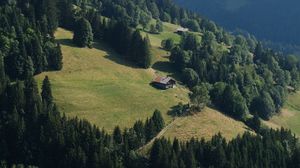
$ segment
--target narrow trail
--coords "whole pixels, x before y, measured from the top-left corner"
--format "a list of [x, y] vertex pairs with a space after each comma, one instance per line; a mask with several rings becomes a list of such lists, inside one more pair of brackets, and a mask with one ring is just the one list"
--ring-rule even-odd
[[146, 149], [150, 146], [152, 145], [155, 140], [160, 138], [163, 137], [163, 136], [165, 133], [167, 131], [176, 123], [179, 118], [176, 118], [174, 119], [166, 126], [151, 140], [146, 144], [138, 149], [136, 150], [139, 152], [140, 152], [144, 149]]

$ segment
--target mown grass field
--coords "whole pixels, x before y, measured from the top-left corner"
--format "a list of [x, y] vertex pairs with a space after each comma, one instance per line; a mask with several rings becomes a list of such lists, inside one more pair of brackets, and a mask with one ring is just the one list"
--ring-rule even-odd
[[273, 117], [272, 117], [270, 121], [264, 123], [267, 125], [274, 128], [278, 128], [282, 127], [290, 129], [294, 133], [298, 136], [300, 136], [300, 92], [298, 92], [288, 96], [288, 99], [285, 105], [280, 114]]
[[219, 112], [210, 108], [206, 108], [205, 110], [192, 116], [183, 117], [181, 118], [177, 118], [175, 123], [168, 129], [164, 135], [167, 139], [168, 138], [172, 139], [176, 137], [177, 139], [185, 141], [190, 139], [193, 137], [199, 139], [204, 138], [208, 140], [214, 135], [218, 134], [219, 132], [228, 140], [233, 138], [240, 134], [241, 135], [246, 131], [250, 131], [248, 127], [243, 123], [230, 118]]
[[40, 74], [36, 77], [40, 84], [45, 75], [49, 75], [53, 88], [53, 93], [56, 101], [61, 111], [72, 117], [77, 116], [88, 120], [100, 127], [104, 127], [108, 130], [112, 130], [117, 125], [124, 127], [129, 127], [138, 119], [145, 119], [151, 116], [154, 110], [158, 109], [162, 111], [167, 122], [172, 119], [166, 114], [169, 108], [180, 102], [188, 102], [187, 94], [188, 90], [180, 86], [175, 89], [164, 91], [153, 88], [149, 84], [155, 76], [155, 71], [151, 69], [146, 70], [137, 68], [126, 62], [122, 61], [116, 53], [103, 44], [95, 43], [93, 49], [81, 48], [75, 47], [72, 43], [72, 33], [63, 29], [58, 29], [56, 36], [57, 40], [62, 44], [63, 59], [64, 65], [63, 70], [58, 72], [49, 72]]
[[[165, 75], [170, 75], [177, 78], [171, 65], [168, 60], [169, 53], [160, 48], [161, 41], [165, 38], [173, 38], [179, 42], [180, 38], [178, 35], [173, 33], [177, 26], [170, 24], [164, 24], [166, 30], [160, 35], [149, 35], [152, 46], [152, 52], [154, 56], [153, 64], [153, 68], [146, 70], [135, 67], [131, 64], [120, 59], [120, 56], [104, 44], [96, 42], [93, 49], [79, 48], [72, 44], [72, 32], [59, 28], [56, 33], [56, 38], [61, 44], [63, 55], [63, 70], [56, 72], [46, 72], [41, 74], [36, 77], [40, 85], [45, 75], [49, 75], [52, 85], [53, 94], [60, 110], [70, 117], [77, 117], [86, 119], [101, 128], [111, 131], [117, 124], [121, 127], [131, 127], [134, 122], [139, 119], [143, 120], [151, 116], [155, 109], [160, 109], [167, 124], [173, 121], [172, 117], [167, 115], [168, 110], [180, 102], [188, 102], [188, 90], [180, 84], [177, 88], [164, 91], [155, 89], [149, 85], [150, 81], [158, 74]], [[181, 139], [187, 139], [194, 136], [198, 138], [203, 137], [208, 138], [220, 131], [226, 137], [231, 138], [245, 130], [245, 126], [239, 122], [231, 119], [213, 110], [210, 109], [195, 116], [176, 119], [172, 125], [176, 125], [176, 127], [170, 127], [164, 136], [172, 138], [177, 136]]]

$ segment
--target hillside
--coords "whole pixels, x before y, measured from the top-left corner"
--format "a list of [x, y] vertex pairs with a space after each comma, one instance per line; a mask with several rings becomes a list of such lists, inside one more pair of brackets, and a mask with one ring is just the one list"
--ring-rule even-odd
[[176, 138], [180, 140], [187, 141], [194, 137], [199, 139], [204, 138], [208, 140], [213, 136], [220, 133], [228, 140], [235, 138], [238, 134], [242, 135], [246, 131], [250, 131], [248, 127], [244, 123], [235, 120], [217, 111], [207, 107], [204, 111], [194, 115], [180, 118], [177, 118], [170, 128], [165, 132], [164, 137], [172, 139], [176, 137]]
[[[175, 105], [179, 102], [187, 102], [187, 90], [180, 86], [175, 89], [164, 91], [158, 90], [150, 86], [149, 83], [155, 76], [155, 71], [151, 69], [147, 70], [136, 68], [118, 58], [116, 53], [103, 44], [97, 43], [94, 44], [95, 49], [79, 48], [75, 47], [72, 43], [72, 33], [63, 29], [59, 29], [56, 33], [56, 38], [62, 45], [64, 67], [62, 71], [44, 73], [37, 76], [38, 81], [41, 82], [45, 75], [48, 75], [52, 82], [55, 101], [63, 112], [72, 117], [77, 116], [81, 118], [85, 118], [100, 127], [104, 127], [110, 131], [114, 126], [118, 125], [122, 127], [131, 126], [137, 119], [144, 119], [150, 116], [156, 108], [165, 112], [171, 107]], [[165, 116], [166, 121], [170, 121], [170, 117]]]
[[267, 123], [265, 124], [271, 127], [276, 128], [284, 127], [289, 129], [298, 136], [300, 136], [300, 92], [298, 92], [289, 96], [287, 101], [285, 105], [280, 114], [273, 117], [272, 118], [270, 121], [264, 123]]
[[[182, 86], [167, 91], [158, 90], [150, 86], [149, 82], [155, 77], [156, 73], [164, 75], [168, 74], [172, 76], [173, 70], [171, 65], [168, 61], [167, 53], [159, 47], [161, 40], [167, 37], [175, 38], [179, 43], [179, 36], [173, 33], [177, 26], [170, 24], [165, 24], [165, 31], [160, 35], [150, 35], [150, 39], [153, 47], [153, 53], [156, 57], [153, 69], [146, 70], [133, 67], [132, 65], [119, 59], [117, 54], [104, 44], [98, 42], [94, 43], [94, 49], [80, 48], [75, 47], [72, 43], [72, 32], [59, 28], [55, 34], [57, 39], [62, 45], [63, 59], [64, 67], [62, 71], [54, 72], [45, 72], [35, 77], [41, 83], [45, 75], [48, 75], [51, 81], [55, 100], [61, 111], [72, 117], [76, 116], [87, 119], [101, 128], [103, 127], [110, 131], [117, 125], [121, 126], [122, 128], [131, 126], [137, 119], [144, 119], [151, 116], [153, 112], [156, 108], [163, 112], [163, 116], [168, 124], [173, 119], [166, 113], [170, 108], [180, 102], [188, 102], [187, 94], [188, 90]], [[231, 119], [213, 110], [210, 110], [195, 117], [189, 117], [176, 120], [175, 126], [180, 125], [180, 130], [199, 130], [179, 137], [186, 140], [192, 136], [208, 138], [215, 133], [221, 132], [225, 137], [232, 138], [233, 136], [243, 132], [245, 125]], [[176, 133], [183, 134], [179, 130], [172, 128], [165, 134], [172, 138]], [[229, 123], [225, 130], [221, 127], [224, 120]], [[187, 120], [192, 126], [181, 123]], [[207, 130], [214, 130], [208, 134]]]
[[179, 4], [192, 10], [196, 11], [200, 14], [205, 16], [215, 21], [219, 24], [229, 29], [233, 30], [238, 29], [242, 29], [247, 31], [255, 35], [261, 39], [271, 40], [272, 41], [284, 43], [295, 44], [299, 45], [300, 25], [297, 21], [300, 15], [299, 7], [300, 3], [296, 0], [289, 0], [285, 1], [275, 0], [227, 0], [222, 1], [216, 0], [174, 0]]

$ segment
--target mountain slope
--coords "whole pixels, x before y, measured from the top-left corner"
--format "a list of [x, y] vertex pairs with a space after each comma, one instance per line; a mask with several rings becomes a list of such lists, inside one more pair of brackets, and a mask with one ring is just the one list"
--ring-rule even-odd
[[225, 1], [216, 0], [176, 0], [178, 4], [184, 6], [200, 13], [206, 16], [229, 29], [234, 29], [239, 28], [248, 31], [253, 34], [262, 39], [271, 40], [277, 42], [281, 42], [295, 44], [300, 44], [299, 36], [300, 34], [300, 23], [296, 20], [299, 20], [300, 12], [299, 8], [300, 2], [296, 0], [288, 0], [286, 1], [274, 0], [223, 0]]
[[285, 105], [280, 114], [273, 117], [272, 117], [270, 121], [265, 122], [266, 124], [267, 125], [274, 128], [278, 128], [283, 127], [289, 129], [298, 136], [300, 136], [300, 92], [298, 92], [289, 96], [287, 101]]
[[63, 29], [58, 29], [56, 36], [59, 42], [62, 43], [62, 50], [64, 58], [64, 66], [63, 71], [42, 73], [36, 77], [40, 84], [45, 75], [48, 75], [53, 86], [55, 101], [63, 112], [72, 117], [77, 116], [81, 118], [85, 118], [100, 127], [104, 127], [108, 130], [112, 130], [117, 124], [121, 127], [130, 127], [137, 119], [145, 119], [151, 115], [156, 108], [164, 112], [166, 121], [170, 121], [170, 118], [166, 114], [169, 108], [180, 102], [187, 102], [187, 89], [180, 86], [175, 89], [164, 91], [158, 90], [148, 85], [155, 76], [155, 71], [151, 69], [146, 70], [133, 67], [128, 63], [123, 61], [117, 57], [117, 54], [104, 44], [94, 43], [94, 49], [80, 48], [75, 47], [72, 43], [72, 33]]
[[[55, 101], [62, 112], [66, 113], [70, 117], [77, 117], [87, 119], [98, 126], [110, 131], [117, 125], [123, 128], [132, 126], [135, 121], [139, 119], [143, 120], [151, 116], [155, 109], [162, 111], [163, 116], [167, 123], [172, 122], [172, 117], [167, 115], [167, 111], [178, 103], [188, 101], [188, 90], [184, 87], [180, 85], [174, 89], [163, 91], [152, 88], [148, 83], [155, 77], [155, 73], [163, 75], [173, 75], [173, 70], [166, 56], [168, 53], [160, 49], [159, 44], [163, 38], [158, 35], [149, 35], [152, 45], [152, 52], [156, 57], [154, 62], [153, 69], [146, 70], [133, 67], [129, 63], [125, 62], [118, 58], [116, 53], [104, 44], [98, 42], [94, 43], [94, 49], [80, 48], [75, 47], [72, 43], [72, 32], [59, 28], [55, 35], [57, 39], [62, 45], [64, 67], [62, 71], [54, 72], [46, 72], [36, 76], [37, 80], [41, 83], [45, 75], [48, 75], [51, 80]], [[173, 125], [180, 126], [180, 130], [198, 130], [195, 132], [184, 135], [174, 127], [171, 127], [164, 136], [169, 137], [179, 136], [180, 139], [186, 140], [192, 137], [200, 138], [203, 137], [208, 139], [216, 133], [221, 132], [225, 137], [230, 139], [239, 133], [243, 133], [246, 129], [245, 125], [213, 110], [209, 109], [202, 113], [189, 117], [176, 119]], [[160, 36], [167, 36], [174, 39], [178, 42], [178, 38], [176, 34], [172, 33], [177, 26], [172, 24], [164, 23], [165, 31]], [[225, 120], [228, 130], [221, 127]], [[188, 121], [189, 124], [182, 125], [182, 121]], [[207, 130], [213, 130], [208, 135]]]

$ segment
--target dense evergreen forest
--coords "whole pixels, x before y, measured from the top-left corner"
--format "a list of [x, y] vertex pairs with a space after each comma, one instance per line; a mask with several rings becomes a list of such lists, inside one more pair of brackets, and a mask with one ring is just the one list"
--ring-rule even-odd
[[[266, 119], [279, 110], [287, 93], [287, 86], [298, 88], [299, 78], [299, 59], [292, 57], [285, 57], [264, 48], [252, 37], [232, 36], [213, 23], [175, 5], [169, 0], [32, 0], [5, 0], [0, 2], [0, 139], [0, 167], [50, 167], [95, 168], [99, 167], [110, 168], [117, 168], [126, 167], [131, 168], [164, 167], [185, 168], [208, 167], [284, 167], [295, 168], [300, 166], [300, 151], [297, 138], [289, 131], [284, 129], [275, 131], [261, 128], [259, 124], [258, 116]], [[150, 150], [150, 155], [144, 155], [136, 150], [143, 146], [159, 133], [165, 126], [161, 113], [157, 110], [145, 121], [138, 121], [130, 128], [121, 130], [118, 126], [109, 134], [86, 121], [75, 118], [68, 118], [59, 112], [59, 108], [54, 104], [49, 77], [45, 77], [40, 93], [33, 75], [46, 71], [62, 69], [62, 55], [59, 44], [54, 40], [54, 33], [58, 25], [74, 31], [74, 43], [80, 47], [93, 47], [93, 40], [101, 40], [109, 44], [126, 59], [145, 69], [151, 66], [150, 42], [148, 37], [141, 36], [139, 30], [134, 30], [139, 25], [146, 29], [151, 19], [179, 24], [189, 28], [194, 31], [203, 33], [202, 39], [191, 32], [183, 35], [181, 44], [168, 48], [173, 51], [170, 60], [174, 63], [192, 91], [191, 102], [199, 109], [211, 99], [212, 104], [226, 113], [245, 121], [250, 110], [254, 118], [247, 121], [257, 133], [256, 135], [247, 133], [228, 142], [220, 135], [213, 137], [211, 141], [197, 140], [191, 140], [187, 142], [169, 141], [164, 139], [156, 140]]]
[[284, 1], [278, 0], [241, 0], [239, 1], [233, 0], [175, 0], [180, 6], [188, 8], [205, 16], [215, 21], [228, 29], [233, 31], [239, 29], [245, 30], [258, 37], [262, 40], [266, 40], [268, 45], [285, 52], [292, 53], [296, 51], [299, 53], [299, 46], [300, 42], [298, 37], [300, 33], [299, 29], [300, 25], [296, 20], [298, 20], [300, 12], [298, 7], [300, 4], [298, 0], [288, 0]]

